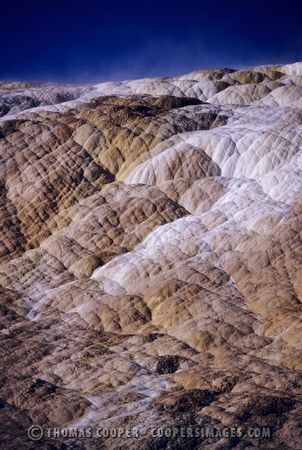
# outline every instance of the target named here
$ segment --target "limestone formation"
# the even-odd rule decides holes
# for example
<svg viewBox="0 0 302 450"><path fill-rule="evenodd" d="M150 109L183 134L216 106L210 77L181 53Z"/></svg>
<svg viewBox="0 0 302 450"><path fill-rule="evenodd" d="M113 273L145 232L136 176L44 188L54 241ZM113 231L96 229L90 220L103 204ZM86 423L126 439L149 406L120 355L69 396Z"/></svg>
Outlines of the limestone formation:
<svg viewBox="0 0 302 450"><path fill-rule="evenodd" d="M1 345L0 414L1 444L4 449L228 449L268 449L301 450L302 434L302 119L302 64L265 66L242 70L222 69L201 70L182 76L77 86L0 82L0 275ZM33 424L46 428L99 427L139 428L140 436L113 438L46 438L31 442L26 431ZM235 437L150 436L151 427L241 427L243 434ZM271 438L253 437L245 433L249 427L271 427Z"/></svg>

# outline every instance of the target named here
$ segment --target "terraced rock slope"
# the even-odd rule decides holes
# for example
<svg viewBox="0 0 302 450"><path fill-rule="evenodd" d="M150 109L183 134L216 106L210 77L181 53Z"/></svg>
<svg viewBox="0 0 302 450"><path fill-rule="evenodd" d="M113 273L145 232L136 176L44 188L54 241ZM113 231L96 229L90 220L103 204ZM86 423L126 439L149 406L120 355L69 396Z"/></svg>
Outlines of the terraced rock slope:
<svg viewBox="0 0 302 450"><path fill-rule="evenodd" d="M1 373L0 425L3 449L121 449L301 449L302 435L302 305L302 62L292 65L259 67L245 70L218 69L197 71L180 77L137 80L88 86L34 85L23 83L0 83L0 223ZM121 439L47 439L37 442L28 440L27 428L33 424L48 427L139 427L141 436ZM243 433L243 437L201 438L179 435L173 438L149 436L148 429L161 426L228 427L270 426L273 432L270 439L253 438Z"/></svg>

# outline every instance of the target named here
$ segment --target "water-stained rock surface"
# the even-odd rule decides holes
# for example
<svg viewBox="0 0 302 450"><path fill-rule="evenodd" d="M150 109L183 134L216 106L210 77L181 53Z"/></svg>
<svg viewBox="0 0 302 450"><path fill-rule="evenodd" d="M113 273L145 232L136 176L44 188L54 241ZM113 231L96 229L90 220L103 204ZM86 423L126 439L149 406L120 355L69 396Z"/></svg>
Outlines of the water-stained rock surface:
<svg viewBox="0 0 302 450"><path fill-rule="evenodd" d="M173 78L158 78L85 86L37 85L26 83L0 83L0 265L1 353L0 406L1 448L10 449L239 449L268 449L301 450L302 435L302 280L302 63L283 66L266 66L243 70L222 69L204 70ZM140 437L29 440L26 429L34 424L44 428L99 427L140 428ZM230 437L177 436L149 436L151 427L241 427L271 427L271 438L243 435Z"/></svg>

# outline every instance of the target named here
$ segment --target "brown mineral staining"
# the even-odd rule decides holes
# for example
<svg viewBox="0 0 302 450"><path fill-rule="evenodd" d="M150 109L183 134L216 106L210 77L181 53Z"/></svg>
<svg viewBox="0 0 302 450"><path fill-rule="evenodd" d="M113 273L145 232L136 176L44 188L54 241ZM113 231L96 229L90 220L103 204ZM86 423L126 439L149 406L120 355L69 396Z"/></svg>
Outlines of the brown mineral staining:
<svg viewBox="0 0 302 450"><path fill-rule="evenodd" d="M160 356L158 360L156 368L156 371L160 374L165 374L172 373L176 372L179 367L179 358L176 356Z"/></svg>
<svg viewBox="0 0 302 450"><path fill-rule="evenodd" d="M189 436L106 439L69 440L69 448L190 449L301 449L302 329L301 313L302 199L301 136L302 116L302 64L268 66L236 71L228 69L204 70L174 78L150 79L78 87L9 82L0 84L0 279L1 339L0 419L2 448L65 448L64 439L31 443L26 430L32 423L45 427L134 427L144 429L159 427L269 427L274 431L270 439L257 439L246 435L211 439Z"/></svg>
<svg viewBox="0 0 302 450"><path fill-rule="evenodd" d="M156 403L159 407L176 412L196 412L206 406L213 402L215 397L215 393L210 390L206 389L193 389L186 392L182 393L177 392L177 395L173 394L168 394L166 397L164 394L158 398Z"/></svg>

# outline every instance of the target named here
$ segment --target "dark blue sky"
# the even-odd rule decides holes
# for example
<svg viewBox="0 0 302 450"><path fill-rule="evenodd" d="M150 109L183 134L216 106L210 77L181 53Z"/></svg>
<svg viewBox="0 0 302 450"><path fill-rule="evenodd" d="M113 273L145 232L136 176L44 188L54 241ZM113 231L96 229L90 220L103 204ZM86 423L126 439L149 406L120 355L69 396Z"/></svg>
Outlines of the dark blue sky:
<svg viewBox="0 0 302 450"><path fill-rule="evenodd" d="M218 66L241 67L258 64L293 62L302 59L302 0L245 0L185 0L181 1L149 0L134 1L94 0L73 1L69 0L0 0L0 80L10 79L82 82L91 82L115 79L136 78L146 76L178 74L201 68Z"/></svg>

